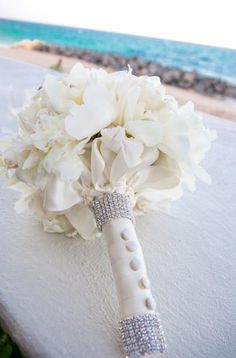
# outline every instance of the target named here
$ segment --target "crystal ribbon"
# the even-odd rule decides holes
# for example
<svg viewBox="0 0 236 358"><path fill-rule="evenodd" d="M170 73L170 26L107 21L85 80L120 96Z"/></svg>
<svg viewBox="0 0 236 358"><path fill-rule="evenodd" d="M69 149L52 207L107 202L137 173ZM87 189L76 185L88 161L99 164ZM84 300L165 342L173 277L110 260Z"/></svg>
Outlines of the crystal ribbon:
<svg viewBox="0 0 236 358"><path fill-rule="evenodd" d="M107 193L100 197L96 197L91 204L91 208L94 213L98 229L101 231L104 224L112 219L119 218L121 217L130 219L133 223L135 222L130 201L129 196L116 192L111 193Z"/></svg>
<svg viewBox="0 0 236 358"><path fill-rule="evenodd" d="M145 354L162 353L165 351L165 340L164 335L158 314L144 314L140 315L137 315L120 321L120 329L122 341L125 352L128 357L136 358L137 357L144 356Z"/></svg>

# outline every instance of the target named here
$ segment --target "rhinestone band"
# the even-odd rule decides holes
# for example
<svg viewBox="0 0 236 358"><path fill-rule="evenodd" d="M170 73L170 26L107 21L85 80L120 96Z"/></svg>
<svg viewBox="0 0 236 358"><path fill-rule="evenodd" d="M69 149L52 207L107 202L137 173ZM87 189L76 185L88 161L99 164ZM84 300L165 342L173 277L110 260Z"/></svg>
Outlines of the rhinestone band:
<svg viewBox="0 0 236 358"><path fill-rule="evenodd" d="M121 218L127 218L134 222L134 218L130 201L129 196L116 192L111 193L107 193L100 197L96 197L91 204L91 208L94 213L98 229L101 231L104 224L112 219L123 217Z"/></svg>
<svg viewBox="0 0 236 358"><path fill-rule="evenodd" d="M165 342L164 334L160 322L158 314L143 314L141 315L137 315L120 321L120 331L124 349L127 357L137 358L146 355L144 354L163 353L166 347Z"/></svg>

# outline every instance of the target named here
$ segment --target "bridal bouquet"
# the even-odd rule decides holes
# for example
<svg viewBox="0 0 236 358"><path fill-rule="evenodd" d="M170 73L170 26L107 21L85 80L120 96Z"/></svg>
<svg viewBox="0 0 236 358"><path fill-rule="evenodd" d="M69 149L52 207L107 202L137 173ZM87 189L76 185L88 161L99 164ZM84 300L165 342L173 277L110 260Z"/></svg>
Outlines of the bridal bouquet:
<svg viewBox="0 0 236 358"><path fill-rule="evenodd" d="M3 138L0 144L0 169L7 178L7 186L22 193L15 206L17 212L28 210L36 215L41 221L45 231L64 233L69 236L79 235L85 239L93 239L102 232L107 243L119 299L121 315L120 328L123 345L127 356L138 357L147 353L164 352L165 342L158 315L155 311L155 301L152 295L141 248L134 227L134 217L150 211L166 210L174 200L181 198L185 187L194 192L196 177L209 183L210 177L200 165L216 134L204 126L200 117L194 110L191 102L180 107L173 97L166 95L158 77L134 76L131 70L112 73L108 73L101 69L87 69L78 64L62 80L48 74L34 97L26 103L18 115L19 130L17 134Z"/></svg>

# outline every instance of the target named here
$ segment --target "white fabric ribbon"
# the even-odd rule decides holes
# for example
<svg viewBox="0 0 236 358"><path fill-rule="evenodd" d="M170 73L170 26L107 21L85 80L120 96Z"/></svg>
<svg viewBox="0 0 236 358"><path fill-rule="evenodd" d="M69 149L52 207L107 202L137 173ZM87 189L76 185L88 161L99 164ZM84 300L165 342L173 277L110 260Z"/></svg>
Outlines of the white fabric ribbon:
<svg viewBox="0 0 236 358"><path fill-rule="evenodd" d="M57 175L51 174L49 178L45 189L43 193L43 206L45 210L52 212L59 212L64 211L70 208L76 204L82 201L82 199L78 192L74 187L75 183L62 181Z"/></svg>
<svg viewBox="0 0 236 358"><path fill-rule="evenodd" d="M86 175L82 172L80 178L67 181L62 179L61 176L54 173L49 174L46 186L43 192L43 207L45 211L65 216L70 223L81 236L87 239L93 238L98 234L93 214L88 207L88 205L94 197L115 191L130 195L131 202L137 215L140 211L146 211L145 207L153 201L153 206L158 205L161 207L167 203L170 197L178 198L181 194L179 186L180 182L177 171L176 173L164 163L155 164L159 157L159 151L155 148L151 148L145 147L141 142L126 137L124 128L118 127L105 129L101 131L102 136L93 140L91 148L91 167L87 167Z"/></svg>

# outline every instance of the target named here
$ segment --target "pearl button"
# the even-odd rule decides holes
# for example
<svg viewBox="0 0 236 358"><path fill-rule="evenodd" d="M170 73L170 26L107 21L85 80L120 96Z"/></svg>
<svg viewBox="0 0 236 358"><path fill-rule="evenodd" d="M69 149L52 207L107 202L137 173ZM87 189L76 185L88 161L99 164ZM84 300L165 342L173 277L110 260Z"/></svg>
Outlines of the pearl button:
<svg viewBox="0 0 236 358"><path fill-rule="evenodd" d="M139 282L139 287L140 287L144 289L149 289L150 287L150 282L146 277L142 277Z"/></svg>
<svg viewBox="0 0 236 358"><path fill-rule="evenodd" d="M140 270L139 269L141 265L140 260L136 258L135 258L131 260L130 265L131 269L134 271Z"/></svg>
<svg viewBox="0 0 236 358"><path fill-rule="evenodd" d="M131 252L135 251L136 250L138 246L136 241L131 241L126 244L126 249Z"/></svg>
<svg viewBox="0 0 236 358"><path fill-rule="evenodd" d="M150 310L155 310L156 306L156 303L154 299L152 298L154 297L148 297L145 301L146 307Z"/></svg>
<svg viewBox="0 0 236 358"><path fill-rule="evenodd" d="M123 230L121 234L121 238L124 240L129 240L129 233L127 229Z"/></svg>

